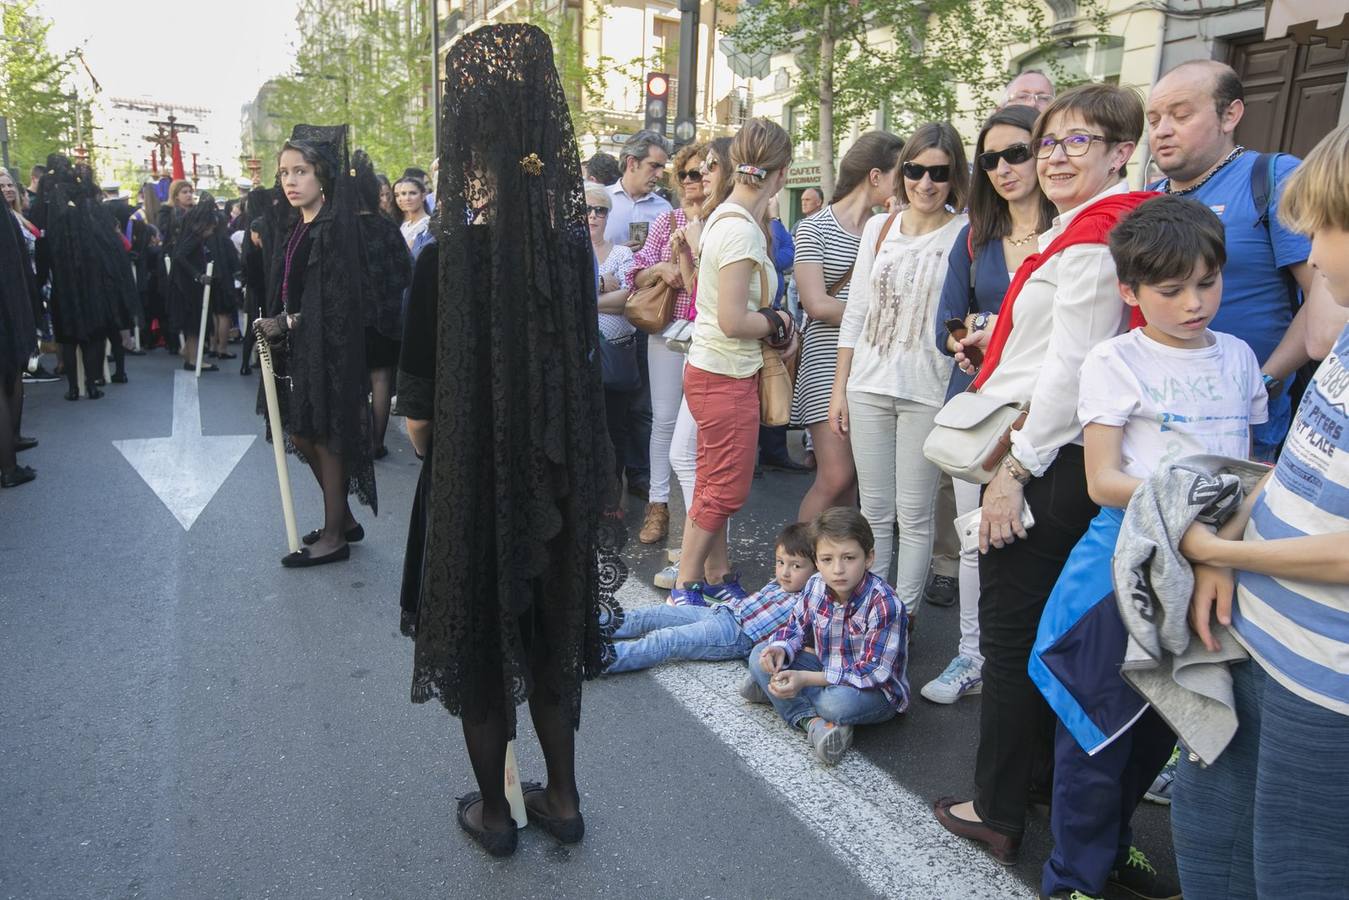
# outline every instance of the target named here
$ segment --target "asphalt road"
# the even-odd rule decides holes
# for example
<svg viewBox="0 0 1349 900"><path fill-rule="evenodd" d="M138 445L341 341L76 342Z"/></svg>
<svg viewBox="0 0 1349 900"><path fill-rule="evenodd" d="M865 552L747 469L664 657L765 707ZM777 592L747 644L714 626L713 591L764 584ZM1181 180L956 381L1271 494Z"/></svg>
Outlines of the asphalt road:
<svg viewBox="0 0 1349 900"><path fill-rule="evenodd" d="M940 708L919 699L903 719L859 731L855 752L835 771L813 764L802 738L733 695L736 664L687 664L600 680L587 686L577 752L587 839L571 849L527 828L515 858L490 861L454 824L454 796L474 788L457 723L438 706L409 703L411 644L398 633L397 597L410 501L418 465L404 436L391 427L389 457L377 464L382 515L357 510L368 534L349 562L307 571L282 570L284 539L271 447L256 439L188 530L112 443L172 434L175 361L160 352L129 361L131 384L108 386L104 400L66 403L63 384L29 386L24 431L42 442L22 460L39 471L38 481L0 496L0 898L395 897L857 897L1032 896L1048 846L1047 821L1032 819L1021 864L1009 874L935 826L923 805L939 794L969 794L980 700ZM749 587L771 576L771 538L793 514L808 477L768 473L733 528L733 554ZM257 381L228 368L198 382L204 435L261 435L261 422L252 412ZM910 678L915 690L944 667L956 645L956 610L925 607L911 654ZM649 579L663 563L663 549L634 542L629 547L628 603L659 602ZM1165 871L1173 871L1166 811L1148 806L1136 818L1136 842ZM311 477L292 460L289 467L302 531L321 522L321 500ZM542 778L541 757L524 723L518 747L524 777ZM640 524L641 501L630 500L629 519Z"/></svg>

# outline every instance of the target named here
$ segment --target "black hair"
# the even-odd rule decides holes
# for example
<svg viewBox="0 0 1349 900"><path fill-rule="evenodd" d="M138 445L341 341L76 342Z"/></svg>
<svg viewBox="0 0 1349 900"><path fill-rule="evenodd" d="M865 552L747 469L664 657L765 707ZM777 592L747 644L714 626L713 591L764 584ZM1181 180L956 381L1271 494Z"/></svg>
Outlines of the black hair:
<svg viewBox="0 0 1349 900"><path fill-rule="evenodd" d="M776 537L774 545L775 550L780 549L790 555L798 556L813 561L815 556L814 547L814 539L810 523L794 523L784 528Z"/></svg>
<svg viewBox="0 0 1349 900"><path fill-rule="evenodd" d="M993 172L985 172L977 166L977 159L985 150L986 135L996 126L1005 125L1027 131L1027 147L1038 114L1035 108L1021 105L1013 105L998 109L986 119L977 138L974 151L976 164L972 177L969 195L969 215L971 244L973 248L979 248L1010 235L1012 223L1007 201L998 193L993 184ZM1039 201L1039 218L1035 231L1042 233L1048 230L1056 213L1055 207L1039 187L1037 179L1032 175Z"/></svg>
<svg viewBox="0 0 1349 900"><path fill-rule="evenodd" d="M315 173L325 194L332 195L335 173L331 163L312 142L302 140L287 140L282 146L277 155L278 165L280 155L290 149L300 153L307 163L314 167Z"/></svg>
<svg viewBox="0 0 1349 900"><path fill-rule="evenodd" d="M1115 226L1109 236L1109 247L1115 262L1119 281L1137 290L1138 286L1156 284L1175 279L1187 279L1201 266L1211 272L1220 271L1226 261L1225 230L1221 221L1208 206L1192 198L1164 194L1144 202Z"/></svg>
<svg viewBox="0 0 1349 900"><path fill-rule="evenodd" d="M868 521L857 509L839 506L828 509L818 515L811 525L812 543L818 544L819 540L826 539L836 542L851 540L857 541L865 554L869 554L874 550L875 544L874 533Z"/></svg>
<svg viewBox="0 0 1349 900"><path fill-rule="evenodd" d="M904 139L885 131L872 131L861 135L844 156L839 167L839 174L831 202L837 203L848 196L859 186L866 182L872 170L877 169L888 173L896 168L900 154L904 147ZM819 191L823 203L823 194L818 187L806 188Z"/></svg>
<svg viewBox="0 0 1349 900"><path fill-rule="evenodd" d="M588 175L597 182L605 186L609 186L621 179L621 170L617 159L608 153L598 152L584 163Z"/></svg>

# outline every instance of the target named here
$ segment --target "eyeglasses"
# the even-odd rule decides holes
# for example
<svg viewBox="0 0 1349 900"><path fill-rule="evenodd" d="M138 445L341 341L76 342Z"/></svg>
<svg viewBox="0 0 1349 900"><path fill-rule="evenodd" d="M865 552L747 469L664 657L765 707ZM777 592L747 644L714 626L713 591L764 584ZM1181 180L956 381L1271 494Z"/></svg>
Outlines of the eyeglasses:
<svg viewBox="0 0 1349 900"><path fill-rule="evenodd" d="M1094 142L1107 142L1106 136L1092 134L1072 134L1060 139L1049 137L1041 138L1035 145L1035 156L1039 159L1047 159L1052 156L1056 147L1061 146L1068 157L1080 157L1086 154Z"/></svg>
<svg viewBox="0 0 1349 900"><path fill-rule="evenodd" d="M1017 165L1027 162L1032 156L1030 148L1027 143L1021 142L1009 146L999 151L990 151L979 154L976 158L980 168L985 171L991 171L997 168L1000 160L1004 160L1010 165Z"/></svg>
<svg viewBox="0 0 1349 900"><path fill-rule="evenodd" d="M588 215L589 213L601 218L606 218L610 212L609 208L598 206L589 205L586 207Z"/></svg>
<svg viewBox="0 0 1349 900"><path fill-rule="evenodd" d="M1020 103L1029 105L1039 103L1043 103L1047 104L1054 100L1054 95L1047 93L1040 93L1022 90L1016 93L1008 95L1008 102L1013 103Z"/></svg>
<svg viewBox="0 0 1349 900"><path fill-rule="evenodd" d="M675 173L677 180L681 182L686 181L701 181L703 177L701 169L689 169L687 170L679 171Z"/></svg>
<svg viewBox="0 0 1349 900"><path fill-rule="evenodd" d="M902 167L903 176L907 179L920 182L926 174L935 183L944 183L950 180L951 165L944 165L923 166L912 162L905 162Z"/></svg>

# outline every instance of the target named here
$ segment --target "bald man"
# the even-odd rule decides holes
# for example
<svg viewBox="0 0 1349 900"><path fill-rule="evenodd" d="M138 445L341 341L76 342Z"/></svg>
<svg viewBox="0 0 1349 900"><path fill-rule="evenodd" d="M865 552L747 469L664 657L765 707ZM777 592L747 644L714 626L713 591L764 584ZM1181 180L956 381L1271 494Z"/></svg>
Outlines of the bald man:
<svg viewBox="0 0 1349 900"><path fill-rule="evenodd" d="M1265 210L1255 208L1251 175L1259 154L1236 145L1234 133L1244 114L1244 89L1234 69L1214 60L1194 60L1173 68L1155 84L1146 107L1152 157L1166 177L1153 188L1171 193L1189 195L1209 206L1222 220L1226 233L1227 263L1224 268L1222 304L1210 327L1239 337L1254 349L1271 395L1269 423L1254 428L1255 458L1271 463L1291 423L1290 377L1309 360L1306 350L1305 321L1299 296L1326 289L1306 261L1310 253L1309 239L1285 229L1274 212L1284 182L1301 160L1285 153L1275 157L1267 228L1260 220Z"/></svg>
<svg viewBox="0 0 1349 900"><path fill-rule="evenodd" d="M1025 105L1042 112L1056 96L1054 84L1044 72L1034 69L1028 69L1019 74L1008 84L1002 106Z"/></svg>

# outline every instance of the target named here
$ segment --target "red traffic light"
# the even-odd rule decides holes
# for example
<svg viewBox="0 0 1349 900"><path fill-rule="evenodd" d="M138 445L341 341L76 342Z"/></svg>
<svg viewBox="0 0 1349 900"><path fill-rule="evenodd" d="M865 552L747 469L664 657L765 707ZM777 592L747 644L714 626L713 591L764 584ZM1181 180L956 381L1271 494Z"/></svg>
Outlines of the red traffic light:
<svg viewBox="0 0 1349 900"><path fill-rule="evenodd" d="M668 76L664 74L650 74L647 76L646 91L648 98L663 98L667 96L669 91L669 83Z"/></svg>

